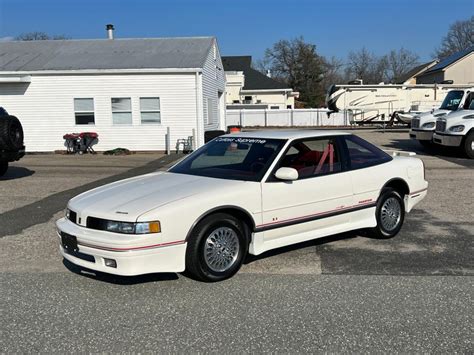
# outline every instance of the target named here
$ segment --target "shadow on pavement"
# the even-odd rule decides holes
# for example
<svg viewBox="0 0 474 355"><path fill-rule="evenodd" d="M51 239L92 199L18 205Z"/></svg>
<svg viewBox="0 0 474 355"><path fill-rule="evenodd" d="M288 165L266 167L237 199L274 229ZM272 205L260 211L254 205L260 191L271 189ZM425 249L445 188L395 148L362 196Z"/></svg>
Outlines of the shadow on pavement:
<svg viewBox="0 0 474 355"><path fill-rule="evenodd" d="M63 259L63 265L70 271L80 276L112 284L121 285L132 285L155 282L166 281L171 281L179 279L178 275L175 273L162 273L148 274L136 276L123 276L108 274L87 269L76 265L72 263L65 259Z"/></svg>
<svg viewBox="0 0 474 355"><path fill-rule="evenodd" d="M32 175L36 172L35 171L22 167L10 166L4 176L0 177L0 181L5 180L12 180L27 177Z"/></svg>

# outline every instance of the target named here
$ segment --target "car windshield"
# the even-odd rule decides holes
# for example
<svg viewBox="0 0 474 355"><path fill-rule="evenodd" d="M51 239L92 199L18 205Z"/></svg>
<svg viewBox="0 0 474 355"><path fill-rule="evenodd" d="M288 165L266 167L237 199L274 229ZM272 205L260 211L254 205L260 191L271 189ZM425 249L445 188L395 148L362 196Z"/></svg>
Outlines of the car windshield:
<svg viewBox="0 0 474 355"><path fill-rule="evenodd" d="M452 91L449 91L442 104L439 109L451 110L453 111L457 110L464 94L464 91L456 90Z"/></svg>
<svg viewBox="0 0 474 355"><path fill-rule="evenodd" d="M235 180L254 181L260 181L285 142L285 140L255 138L233 137L218 137L205 145L169 170L170 172L184 174Z"/></svg>

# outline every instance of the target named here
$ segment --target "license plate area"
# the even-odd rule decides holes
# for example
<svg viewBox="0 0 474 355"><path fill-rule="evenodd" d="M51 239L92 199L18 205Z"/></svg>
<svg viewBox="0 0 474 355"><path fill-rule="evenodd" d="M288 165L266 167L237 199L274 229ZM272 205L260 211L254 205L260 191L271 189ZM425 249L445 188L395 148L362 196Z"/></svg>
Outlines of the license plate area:
<svg viewBox="0 0 474 355"><path fill-rule="evenodd" d="M77 243L77 237L63 232L61 234L61 239L62 245L65 251L72 254L77 252L79 251Z"/></svg>

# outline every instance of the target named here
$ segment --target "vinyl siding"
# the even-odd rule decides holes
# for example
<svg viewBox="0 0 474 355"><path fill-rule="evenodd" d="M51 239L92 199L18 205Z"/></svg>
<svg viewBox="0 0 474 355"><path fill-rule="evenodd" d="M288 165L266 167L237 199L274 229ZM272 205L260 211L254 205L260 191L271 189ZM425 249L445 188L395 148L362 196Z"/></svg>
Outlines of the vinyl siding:
<svg viewBox="0 0 474 355"><path fill-rule="evenodd" d="M225 111L225 109L219 107L219 102L218 91L221 91L225 96L225 76L219 50L215 41L209 52L203 67L202 81L203 89L204 129L205 130L225 129L222 127L225 118L221 117ZM205 118L211 113L212 120L207 124ZM216 59L214 59L214 49L216 54Z"/></svg>
<svg viewBox="0 0 474 355"><path fill-rule="evenodd" d="M196 82L196 74L160 74L41 75L33 76L30 84L0 84L0 106L4 106L11 114L17 116L24 127L26 151L51 151L65 149L63 137L64 133L91 131L99 133L99 142L94 148L100 151L121 147L133 150L164 150L166 129L169 125L171 132L171 148L174 149L177 139L192 136L192 129L197 127L196 122L197 113ZM132 109L132 124L120 126L112 124L111 97L130 97ZM161 111L161 124L140 124L140 97L160 97ZM74 98L94 98L95 125L75 125ZM206 97L211 94L212 85L207 83Z"/></svg>

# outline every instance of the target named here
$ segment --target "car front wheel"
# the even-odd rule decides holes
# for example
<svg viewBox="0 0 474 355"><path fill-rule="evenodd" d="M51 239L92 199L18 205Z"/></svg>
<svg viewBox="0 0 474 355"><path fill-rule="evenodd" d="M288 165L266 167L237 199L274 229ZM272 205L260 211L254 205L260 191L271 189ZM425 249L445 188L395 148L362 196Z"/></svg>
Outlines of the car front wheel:
<svg viewBox="0 0 474 355"><path fill-rule="evenodd" d="M248 249L248 244L245 229L240 221L233 216L223 213L216 213L205 218L199 222L190 235L186 252L186 271L191 277L201 281L210 282L220 281L228 278L234 275L240 268Z"/></svg>
<svg viewBox="0 0 474 355"><path fill-rule="evenodd" d="M373 237L381 239L386 239L391 238L397 235L403 225L405 212L403 199L398 192L391 188L383 189L377 203L376 214L377 226L371 229L369 234Z"/></svg>

